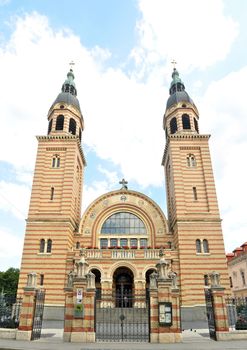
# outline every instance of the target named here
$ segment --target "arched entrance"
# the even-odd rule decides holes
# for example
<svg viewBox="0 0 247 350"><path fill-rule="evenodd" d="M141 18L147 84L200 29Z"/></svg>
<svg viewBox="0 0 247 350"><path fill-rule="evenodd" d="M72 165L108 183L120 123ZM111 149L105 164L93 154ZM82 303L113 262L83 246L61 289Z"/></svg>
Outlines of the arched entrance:
<svg viewBox="0 0 247 350"><path fill-rule="evenodd" d="M156 271L155 269L148 269L145 274L146 282L146 297L148 300L149 296L150 280L150 276L153 272L157 272Z"/></svg>
<svg viewBox="0 0 247 350"><path fill-rule="evenodd" d="M133 281L133 273L129 268L125 267L118 267L114 273L113 278L113 292L115 296L115 303L116 307L123 307L127 308L132 307L133 303L132 302L134 292Z"/></svg>
<svg viewBox="0 0 247 350"><path fill-rule="evenodd" d="M95 279L96 295L96 299L101 299L101 272L97 269L92 269L91 272L95 275Z"/></svg>

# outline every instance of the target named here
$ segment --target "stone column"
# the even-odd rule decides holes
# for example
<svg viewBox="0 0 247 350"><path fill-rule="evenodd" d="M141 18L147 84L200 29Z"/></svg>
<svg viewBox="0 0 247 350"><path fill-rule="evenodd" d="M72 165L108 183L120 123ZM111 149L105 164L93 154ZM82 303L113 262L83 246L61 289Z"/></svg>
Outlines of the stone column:
<svg viewBox="0 0 247 350"><path fill-rule="evenodd" d="M158 324L156 332L157 336L152 336L151 338L153 342L162 343L172 343L181 342L180 312L179 297L179 290L177 286L176 279L176 274L170 268L171 263L165 259L163 251L161 249L160 254L160 261L156 264L157 272L157 306ZM167 319L161 320L159 313L162 311L165 316L169 316L166 309L170 308L170 305L172 309L171 320L170 325ZM155 284L152 274L150 276L150 286L153 286ZM163 303L168 303L167 305Z"/></svg>
<svg viewBox="0 0 247 350"><path fill-rule="evenodd" d="M154 272L150 275L150 286L149 290L150 294L150 342L153 343L157 343L159 342L158 335L159 331L158 312L158 297L157 278L157 274L158 273Z"/></svg>
<svg viewBox="0 0 247 350"><path fill-rule="evenodd" d="M32 272L28 274L27 279L27 284L25 288L24 286L24 291L22 305L20 313L20 320L18 330L16 335L16 339L19 340L31 340L32 331L33 325L33 320L35 309L35 304L36 286L37 274L34 272Z"/></svg>
<svg viewBox="0 0 247 350"><path fill-rule="evenodd" d="M71 341L72 323L74 316L74 312L73 291L73 287L67 287L64 289L65 293L65 309L64 328L63 339L65 342L69 342Z"/></svg>
<svg viewBox="0 0 247 350"><path fill-rule="evenodd" d="M81 259L75 264L76 270L68 275L68 285L65 289L66 297L65 326L64 331L64 341L79 342L85 343L88 342L95 342L94 321L94 311L95 289L95 275L91 272L88 273L88 264L85 258L85 254L84 250L81 250Z"/></svg>
<svg viewBox="0 0 247 350"><path fill-rule="evenodd" d="M214 271L210 274L212 297L213 295L213 307L215 320L216 332L216 336L217 340L225 340L225 336L229 331L229 327L228 318L225 299L225 293L224 295L225 288L220 285L220 275L218 272Z"/></svg>

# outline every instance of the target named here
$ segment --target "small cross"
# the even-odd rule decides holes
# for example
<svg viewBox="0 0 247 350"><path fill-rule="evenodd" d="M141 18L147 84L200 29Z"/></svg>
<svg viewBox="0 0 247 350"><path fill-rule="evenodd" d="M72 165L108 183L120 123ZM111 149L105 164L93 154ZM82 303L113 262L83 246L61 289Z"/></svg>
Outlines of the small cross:
<svg viewBox="0 0 247 350"><path fill-rule="evenodd" d="M173 64L173 69L176 69L176 66L177 62L173 59L174 60L170 62Z"/></svg>
<svg viewBox="0 0 247 350"><path fill-rule="evenodd" d="M127 185L128 183L124 178L118 183L122 185L122 188L120 189L128 189Z"/></svg>
<svg viewBox="0 0 247 350"><path fill-rule="evenodd" d="M70 69L72 70L72 68L75 64L74 61L72 61L68 64L70 65Z"/></svg>

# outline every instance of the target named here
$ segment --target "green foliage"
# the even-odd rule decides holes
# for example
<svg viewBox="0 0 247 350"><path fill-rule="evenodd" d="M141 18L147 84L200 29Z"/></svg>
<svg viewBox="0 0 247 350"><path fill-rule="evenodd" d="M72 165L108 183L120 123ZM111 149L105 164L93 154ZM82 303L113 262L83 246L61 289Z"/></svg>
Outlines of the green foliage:
<svg viewBox="0 0 247 350"><path fill-rule="evenodd" d="M15 298L16 294L18 285L19 273L19 269L15 268L9 268L8 270L4 272L0 272L0 294L2 291L5 295L14 296Z"/></svg>

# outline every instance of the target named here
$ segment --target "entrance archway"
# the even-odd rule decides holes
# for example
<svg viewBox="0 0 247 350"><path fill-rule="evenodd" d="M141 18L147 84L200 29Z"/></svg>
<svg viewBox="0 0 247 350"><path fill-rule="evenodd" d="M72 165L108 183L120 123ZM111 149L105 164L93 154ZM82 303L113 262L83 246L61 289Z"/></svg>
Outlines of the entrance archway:
<svg viewBox="0 0 247 350"><path fill-rule="evenodd" d="M96 299L101 299L101 272L97 269L92 269L91 272L94 273L95 277L95 281L96 293Z"/></svg>
<svg viewBox="0 0 247 350"><path fill-rule="evenodd" d="M150 276L153 272L157 272L156 271L155 269L148 269L145 274L146 282L146 296L147 300L149 298L149 294L150 280Z"/></svg>
<svg viewBox="0 0 247 350"><path fill-rule="evenodd" d="M134 288L133 281L134 280L132 271L129 268L125 267L118 267L114 273L113 278L113 290L115 295L116 303L116 307L132 307L132 301L134 292Z"/></svg>

